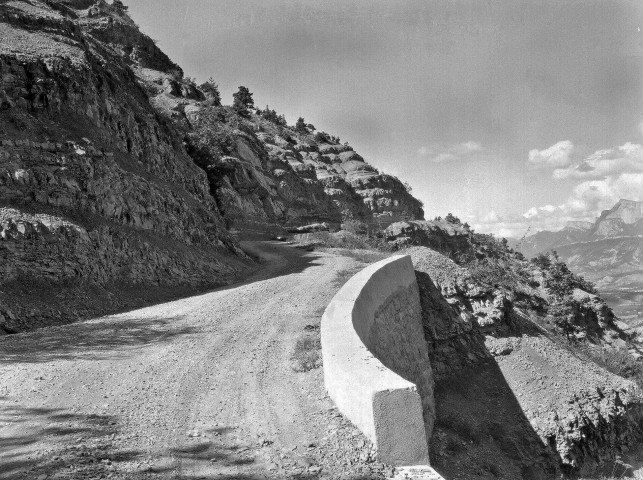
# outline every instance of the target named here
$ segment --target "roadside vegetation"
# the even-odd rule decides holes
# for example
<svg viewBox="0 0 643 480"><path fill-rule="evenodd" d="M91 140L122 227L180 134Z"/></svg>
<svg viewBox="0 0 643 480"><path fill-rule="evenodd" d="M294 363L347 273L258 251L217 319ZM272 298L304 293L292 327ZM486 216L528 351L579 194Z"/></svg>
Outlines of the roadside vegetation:
<svg viewBox="0 0 643 480"><path fill-rule="evenodd" d="M322 363L321 350L321 342L318 331L316 335L307 335L297 340L294 347L294 351L291 357L292 367L295 372L306 372L321 367Z"/></svg>

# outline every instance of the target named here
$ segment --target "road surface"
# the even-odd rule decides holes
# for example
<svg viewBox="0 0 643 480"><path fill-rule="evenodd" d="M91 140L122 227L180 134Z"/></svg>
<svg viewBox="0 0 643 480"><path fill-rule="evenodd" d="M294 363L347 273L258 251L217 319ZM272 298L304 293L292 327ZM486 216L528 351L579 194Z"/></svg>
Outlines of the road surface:
<svg viewBox="0 0 643 480"><path fill-rule="evenodd" d="M337 274L361 267L354 259L325 253L309 253L275 242L245 242L244 249L264 259L254 275L243 283L205 294L100 319L0 338L0 479L177 478L300 478L295 475L316 470L314 447L327 440L330 418L341 423L323 389L320 368L307 373L294 373L290 358L296 340L305 334L306 325L318 325L322 311L339 287Z"/></svg>

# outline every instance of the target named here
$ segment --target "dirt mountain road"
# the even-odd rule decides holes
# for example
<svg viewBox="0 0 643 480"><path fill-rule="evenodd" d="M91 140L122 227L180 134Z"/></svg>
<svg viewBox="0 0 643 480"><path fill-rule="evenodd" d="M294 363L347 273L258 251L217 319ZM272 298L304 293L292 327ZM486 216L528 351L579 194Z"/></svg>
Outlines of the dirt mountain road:
<svg viewBox="0 0 643 480"><path fill-rule="evenodd" d="M0 338L0 479L177 478L306 478L297 475L318 475L314 448L343 426L323 390L320 368L304 374L292 371L290 356L306 325L318 325L321 313L339 286L336 273L363 267L354 259L323 253L307 253L276 242L246 242L244 249L264 259L256 273L242 284L197 296L81 323Z"/></svg>

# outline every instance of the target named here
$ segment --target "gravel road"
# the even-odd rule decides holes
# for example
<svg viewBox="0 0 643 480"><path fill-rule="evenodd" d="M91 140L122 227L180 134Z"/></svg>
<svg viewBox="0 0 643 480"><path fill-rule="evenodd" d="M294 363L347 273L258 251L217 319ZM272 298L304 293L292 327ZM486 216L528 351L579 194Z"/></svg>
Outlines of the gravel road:
<svg viewBox="0 0 643 480"><path fill-rule="evenodd" d="M296 339L302 337L306 325L318 325L322 311L339 287L337 273L362 267L355 259L324 253L304 252L276 242L244 242L244 250L263 259L256 272L243 283L198 296L80 323L0 338L0 479L177 478L308 478L297 475L321 475L319 446L335 435L351 437L360 448L368 450L369 444L337 415L323 389L320 369L305 373L294 373L290 359Z"/></svg>

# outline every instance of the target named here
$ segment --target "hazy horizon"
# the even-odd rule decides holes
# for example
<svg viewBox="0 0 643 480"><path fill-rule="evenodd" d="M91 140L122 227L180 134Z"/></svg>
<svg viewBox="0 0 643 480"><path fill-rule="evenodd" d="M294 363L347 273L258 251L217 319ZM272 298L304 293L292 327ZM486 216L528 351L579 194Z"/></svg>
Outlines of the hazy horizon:
<svg viewBox="0 0 643 480"><path fill-rule="evenodd" d="M240 84L249 87L259 108L269 104L293 124L298 116L351 144L370 164L411 184L414 195L425 203L426 218L452 213L482 232L521 237L525 230L558 229L568 220L590 220L621 198L640 200L643 189L643 131L642 38L643 8L635 1L501 2L350 1L204 0L173 2L167 0L126 0L133 18L186 73L201 82L212 76L219 85L226 104Z"/></svg>

